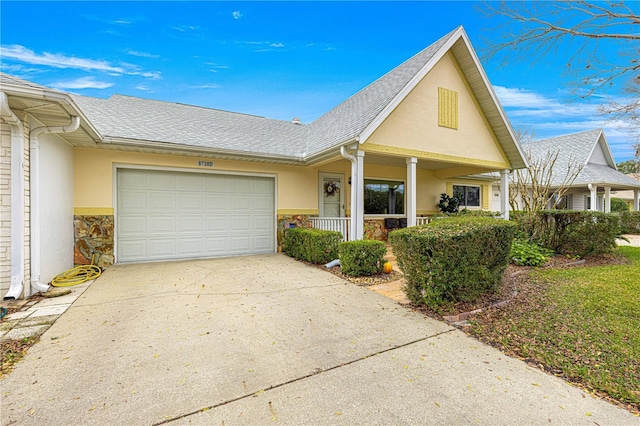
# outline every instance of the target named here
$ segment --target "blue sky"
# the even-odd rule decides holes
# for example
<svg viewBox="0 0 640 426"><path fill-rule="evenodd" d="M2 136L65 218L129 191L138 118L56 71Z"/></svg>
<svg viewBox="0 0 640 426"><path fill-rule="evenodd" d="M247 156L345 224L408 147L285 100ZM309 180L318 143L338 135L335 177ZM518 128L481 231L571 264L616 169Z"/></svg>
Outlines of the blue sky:
<svg viewBox="0 0 640 426"><path fill-rule="evenodd" d="M480 57L485 46L484 40L501 37L500 18L484 16L480 2L252 2L12 2L3 0L1 6L1 71L44 85L88 96L107 97L115 93L160 100L178 102L287 120L297 116L304 122L310 122L459 25L463 25ZM499 60L481 61L514 127L530 128L540 138L603 127L617 162L633 157L633 139L617 124L595 114L598 105L607 99L601 95L578 100L570 92L571 77L564 74L568 52L560 50L541 61L511 63L501 68ZM609 96L619 96L623 87L610 87ZM603 55L617 56L617 52L605 49Z"/></svg>

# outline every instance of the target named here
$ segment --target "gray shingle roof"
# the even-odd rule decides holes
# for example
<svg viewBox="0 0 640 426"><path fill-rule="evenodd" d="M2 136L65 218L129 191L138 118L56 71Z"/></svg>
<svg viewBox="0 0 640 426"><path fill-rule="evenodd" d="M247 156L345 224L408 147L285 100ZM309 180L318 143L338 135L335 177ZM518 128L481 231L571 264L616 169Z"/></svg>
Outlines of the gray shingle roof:
<svg viewBox="0 0 640 426"><path fill-rule="evenodd" d="M362 132L401 91L440 49L458 29L456 29L443 37L352 96L310 124L311 131L308 149L309 156L316 153L359 136Z"/></svg>
<svg viewBox="0 0 640 426"><path fill-rule="evenodd" d="M602 142L606 159L614 165L602 128L555 137L537 141L521 143L525 153L530 152L532 159L544 160L548 153L558 153L552 181L552 185L556 186L561 184L566 176L571 164L580 164L584 165L572 186L585 186L591 183L600 186L607 186L621 188L640 188L640 183L620 172L610 165L599 164L589 161L595 145Z"/></svg>
<svg viewBox="0 0 640 426"><path fill-rule="evenodd" d="M39 85L35 83L10 75L0 72L0 87L6 85L11 85L21 87L33 88L35 89L50 90L44 86Z"/></svg>
<svg viewBox="0 0 640 426"><path fill-rule="evenodd" d="M75 101L106 138L117 138L157 142L201 148L209 148L241 153L273 155L283 157L300 158L305 149L308 132L307 126L294 124L290 122L181 104L116 95L106 99L101 99L72 95Z"/></svg>

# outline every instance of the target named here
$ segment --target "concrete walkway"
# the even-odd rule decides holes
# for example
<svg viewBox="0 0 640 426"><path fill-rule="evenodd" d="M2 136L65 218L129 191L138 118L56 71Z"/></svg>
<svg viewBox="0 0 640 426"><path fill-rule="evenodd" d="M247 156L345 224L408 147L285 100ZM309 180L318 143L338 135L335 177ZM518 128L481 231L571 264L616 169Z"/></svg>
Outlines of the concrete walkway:
<svg viewBox="0 0 640 426"><path fill-rule="evenodd" d="M623 235L628 241L623 240L619 239L616 241L618 246L627 246L640 247L640 235L636 235L626 234L628 235Z"/></svg>
<svg viewBox="0 0 640 426"><path fill-rule="evenodd" d="M408 310L386 297L280 255L119 266L109 268L42 336L10 375L2 380L1 424L250 424L513 424L640 424L640 419L604 401L596 399L558 379L508 357L449 326Z"/></svg>

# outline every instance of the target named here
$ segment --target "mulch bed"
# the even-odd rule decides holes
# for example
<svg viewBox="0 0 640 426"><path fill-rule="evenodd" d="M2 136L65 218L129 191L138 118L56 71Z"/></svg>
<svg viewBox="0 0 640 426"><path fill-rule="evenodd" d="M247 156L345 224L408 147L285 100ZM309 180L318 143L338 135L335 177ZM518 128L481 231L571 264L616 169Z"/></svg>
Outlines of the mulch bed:
<svg viewBox="0 0 640 426"><path fill-rule="evenodd" d="M323 265L318 265L305 262L303 263L331 273L343 279L360 286L369 286L391 282L401 279L403 275L395 270L388 274L383 273L370 276L354 277L342 273L340 266L336 266L331 268L327 268Z"/></svg>

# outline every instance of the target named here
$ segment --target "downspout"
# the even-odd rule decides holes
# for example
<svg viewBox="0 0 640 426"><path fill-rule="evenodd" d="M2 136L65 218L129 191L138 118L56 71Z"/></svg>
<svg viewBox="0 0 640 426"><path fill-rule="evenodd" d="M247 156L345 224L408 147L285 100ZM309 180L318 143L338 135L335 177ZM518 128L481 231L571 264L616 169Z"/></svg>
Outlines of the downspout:
<svg viewBox="0 0 640 426"><path fill-rule="evenodd" d="M357 211L357 181L357 161L356 157L352 155L347 153L345 146L341 146L340 150L341 156L351 162L351 201L351 214L350 231L349 240L353 240L356 233L356 220L358 212Z"/></svg>
<svg viewBox="0 0 640 426"><path fill-rule="evenodd" d="M11 135L11 194L10 198L11 208L11 227L10 231L11 265L11 279L9 289L5 295L4 300L16 299L21 296L24 288L24 193L24 127L20 119L14 114L9 105L7 96L4 92L0 92L0 114L5 123L9 124Z"/></svg>
<svg viewBox="0 0 640 426"><path fill-rule="evenodd" d="M30 246L31 266L31 294L39 292L45 292L49 289L49 285L40 282L41 266L41 238L40 215L40 149L39 136L43 134L49 134L75 132L79 127L80 119L76 116L71 116L71 120L70 124L66 126L54 127L41 126L36 128L31 131L29 136L30 142L30 180L31 184L30 189L30 218L31 242Z"/></svg>

